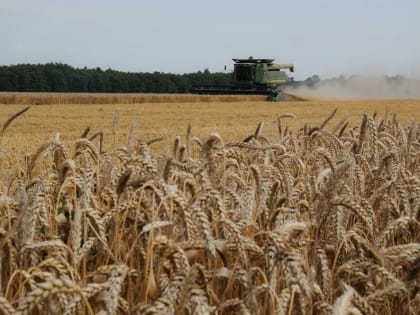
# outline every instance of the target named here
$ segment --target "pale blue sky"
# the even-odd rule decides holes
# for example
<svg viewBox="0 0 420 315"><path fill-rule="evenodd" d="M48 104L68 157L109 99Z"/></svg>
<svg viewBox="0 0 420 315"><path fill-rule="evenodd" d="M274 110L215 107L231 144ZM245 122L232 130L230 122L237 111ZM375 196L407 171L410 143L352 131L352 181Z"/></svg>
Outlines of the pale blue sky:
<svg viewBox="0 0 420 315"><path fill-rule="evenodd" d="M264 58L273 58L279 63L295 63L295 79L303 79L313 74L319 74L323 79L339 75L364 74L402 75L420 77L420 0L262 0L258 1L242 0L149 0L0 0L0 64L62 62L78 67L92 67L111 68L122 71L143 72L156 71L178 73L194 72L208 68L212 71L222 71L225 64L232 69L232 58L245 58L249 56Z"/></svg>

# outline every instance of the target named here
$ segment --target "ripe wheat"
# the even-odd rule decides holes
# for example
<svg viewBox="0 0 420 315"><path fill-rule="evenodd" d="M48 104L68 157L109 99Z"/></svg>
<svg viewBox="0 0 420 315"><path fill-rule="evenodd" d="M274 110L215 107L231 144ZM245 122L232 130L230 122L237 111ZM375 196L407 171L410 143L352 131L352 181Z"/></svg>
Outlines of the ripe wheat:
<svg viewBox="0 0 420 315"><path fill-rule="evenodd" d="M420 128L417 124L402 125L395 115L389 120L363 114L360 125L353 126L342 116L332 125L336 110L316 125L304 124L296 133L286 127L285 118L297 119L292 113L278 116L275 136L264 136L264 123L242 141L225 142L219 134L213 133L206 139L198 138L189 124L185 134L174 138L173 145L162 154L155 153L152 145L162 138L135 139L135 123L131 128L126 145L116 146L115 136L118 132L119 109L114 115L112 151L104 152L102 131L90 135L90 127L82 132L72 151L67 148L58 135L25 159L25 168L16 170L0 167L4 176L0 188L0 314L351 314L420 314L420 197ZM12 116L3 126L3 132L13 120L25 112L27 108Z"/></svg>

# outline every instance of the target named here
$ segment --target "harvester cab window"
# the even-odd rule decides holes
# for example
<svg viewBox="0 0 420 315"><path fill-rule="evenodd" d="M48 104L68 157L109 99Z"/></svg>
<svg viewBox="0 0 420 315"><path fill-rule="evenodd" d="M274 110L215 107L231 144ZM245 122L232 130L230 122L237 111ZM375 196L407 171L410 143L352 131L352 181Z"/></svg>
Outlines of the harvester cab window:
<svg viewBox="0 0 420 315"><path fill-rule="evenodd" d="M254 65L236 65L235 70L235 74L237 82L238 81L252 81L256 78L255 77Z"/></svg>

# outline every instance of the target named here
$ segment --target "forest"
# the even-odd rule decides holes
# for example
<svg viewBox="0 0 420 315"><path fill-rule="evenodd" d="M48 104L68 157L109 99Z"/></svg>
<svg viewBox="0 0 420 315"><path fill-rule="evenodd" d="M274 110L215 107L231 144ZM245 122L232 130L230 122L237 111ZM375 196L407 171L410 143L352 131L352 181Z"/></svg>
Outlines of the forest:
<svg viewBox="0 0 420 315"><path fill-rule="evenodd" d="M193 85L226 85L230 83L231 79L231 73L212 73L207 69L193 73L181 74L162 73L162 72L145 73L123 72L110 69L104 70L98 67L92 69L86 68L76 68L66 64L58 63L48 63L46 64L24 64L5 66L0 66L0 91L39 92L99 92L122 93L188 93L190 89Z"/></svg>

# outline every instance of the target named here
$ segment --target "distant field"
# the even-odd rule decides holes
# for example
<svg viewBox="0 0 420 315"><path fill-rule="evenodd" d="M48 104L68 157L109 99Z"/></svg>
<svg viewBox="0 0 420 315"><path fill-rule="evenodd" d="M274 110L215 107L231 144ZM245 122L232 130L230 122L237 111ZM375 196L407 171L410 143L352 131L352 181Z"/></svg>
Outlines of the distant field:
<svg viewBox="0 0 420 315"><path fill-rule="evenodd" d="M267 102L257 100L222 102L216 98L199 101L157 100L135 104L92 104L97 95L82 95L93 100L88 104L34 105L21 115L15 116L32 102L0 106L0 314L7 314L206 314L383 314L420 314L420 294L418 290L420 251L419 155L420 151L420 100ZM100 147L98 132L102 132L104 147ZM159 142L149 141L161 137Z"/></svg>
<svg viewBox="0 0 420 315"><path fill-rule="evenodd" d="M38 105L74 104L127 104L150 103L167 103L190 102L217 102L260 101L264 101L267 97L258 95L214 95L180 94L160 94L138 93L131 93L127 94L119 93L41 93L19 92L0 92L0 104L15 104Z"/></svg>
<svg viewBox="0 0 420 315"><path fill-rule="evenodd" d="M282 102L269 102L258 100L253 101L249 99L238 102L225 102L217 101L217 95L215 101L187 102L164 101L157 103L152 102L135 104L88 104L40 105L34 106L8 128L2 144L4 150L14 150L31 152L58 132L65 141L73 141L78 138L85 128L90 127L92 132L103 131L104 137L109 139L112 135L112 128L115 110L120 107L118 132L116 134L116 143L126 143L132 121L137 124L137 137L147 139L163 135L164 141L152 147L156 149L166 147L177 135L181 136L185 135L188 124L192 126L192 133L200 138L208 136L211 132L217 132L227 141L245 137L251 133L260 122L264 122L263 135L271 139L276 136L276 124L278 115L290 113L294 115L297 119L287 118L283 120L283 124L293 130L302 127L306 123L314 125L320 122L333 110L337 108L337 113L331 123L346 115L350 124L359 124L363 113L372 114L376 112L382 118L387 112L389 120L392 114L396 113L400 121L407 124L420 121L420 100L328 101ZM18 104L6 105L0 105L0 123L4 122L9 117L20 109L25 107L28 102ZM105 95L93 95L89 97L108 97ZM49 94L54 99L59 95ZM105 141L109 150L110 141ZM151 99L159 95L150 95ZM120 95L121 98L130 96Z"/></svg>

